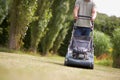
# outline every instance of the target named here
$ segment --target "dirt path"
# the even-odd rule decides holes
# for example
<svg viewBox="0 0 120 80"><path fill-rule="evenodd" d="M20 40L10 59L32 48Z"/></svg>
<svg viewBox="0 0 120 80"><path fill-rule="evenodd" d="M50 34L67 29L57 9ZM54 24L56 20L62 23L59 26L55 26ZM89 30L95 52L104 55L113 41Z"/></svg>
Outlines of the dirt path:
<svg viewBox="0 0 120 80"><path fill-rule="evenodd" d="M16 54L6 53L0 52L0 80L120 80L120 69L118 69L107 67L95 65L95 69L94 70L86 69L71 67L67 67L63 65L64 59L65 58L57 57L40 57L28 55L22 54Z"/></svg>

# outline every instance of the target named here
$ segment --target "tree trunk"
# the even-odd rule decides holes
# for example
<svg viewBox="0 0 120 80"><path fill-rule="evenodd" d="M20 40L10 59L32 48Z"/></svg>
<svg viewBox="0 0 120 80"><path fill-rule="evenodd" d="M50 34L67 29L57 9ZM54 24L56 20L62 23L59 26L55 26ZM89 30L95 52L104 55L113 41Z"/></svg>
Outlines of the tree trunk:
<svg viewBox="0 0 120 80"><path fill-rule="evenodd" d="M120 56L116 57L113 59L113 67L120 68Z"/></svg>
<svg viewBox="0 0 120 80"><path fill-rule="evenodd" d="M36 1L38 0L27 0L29 1L25 0L13 0L11 9L9 10L11 10L10 13L10 21L9 36L9 48L12 49L16 49L14 50L19 49L20 49L23 44L23 43L22 41L25 35L28 28L29 23L32 22L34 13L36 9Z"/></svg>
<svg viewBox="0 0 120 80"><path fill-rule="evenodd" d="M19 49L19 43L18 45L20 37L18 36L19 32L20 31L16 31L18 30L17 27L18 27L17 24L18 24L17 21L17 15L18 17L17 13L18 14L17 10L18 10L17 6L19 5L19 1L18 0L14 0L11 10L10 15L10 24L11 22L9 29L9 48L12 49L16 49L14 50Z"/></svg>

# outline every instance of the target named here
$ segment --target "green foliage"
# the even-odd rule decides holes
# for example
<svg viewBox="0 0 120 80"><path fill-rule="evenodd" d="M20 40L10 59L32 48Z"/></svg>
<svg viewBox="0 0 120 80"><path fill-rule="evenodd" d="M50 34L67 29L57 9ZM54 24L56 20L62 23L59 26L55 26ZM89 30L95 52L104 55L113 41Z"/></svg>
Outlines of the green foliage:
<svg viewBox="0 0 120 80"><path fill-rule="evenodd" d="M8 26L9 24L8 19L8 15L3 21L1 25L0 26L0 46L7 46L8 40Z"/></svg>
<svg viewBox="0 0 120 80"><path fill-rule="evenodd" d="M8 27L9 23L8 18L8 10L10 6L11 5L9 5L12 0L0 0L0 46L7 46L8 40Z"/></svg>
<svg viewBox="0 0 120 80"><path fill-rule="evenodd" d="M17 6L18 8L18 14L17 12L18 17L17 15L18 18L17 18L19 26L22 28L23 26L23 32L25 28L25 27L29 25L29 23L31 23L34 19L34 17L33 16L35 11L36 11L37 4L36 1L38 0L21 0ZM24 31L23 34L25 33ZM21 23L22 23L22 24L21 25Z"/></svg>
<svg viewBox="0 0 120 80"><path fill-rule="evenodd" d="M36 52L36 51L38 47L39 42L40 44L41 39L45 34L46 33L47 25L49 21L52 16L50 7L52 3L53 0L47 0L41 1L43 0L38 0L38 5L35 16L39 17L38 18L38 20L32 22L31 25L31 45L30 50Z"/></svg>
<svg viewBox="0 0 120 80"><path fill-rule="evenodd" d="M113 66L115 67L119 67L120 69L120 46L119 48L120 42L120 29L119 28L117 29L113 32L113 36L112 40L113 44Z"/></svg>
<svg viewBox="0 0 120 80"><path fill-rule="evenodd" d="M68 27L70 28L68 28L69 30L68 29L67 33L63 42L60 47L58 51L59 53L59 55L64 56L66 55L68 48L69 43L71 38L73 27L73 22L71 20L70 23Z"/></svg>
<svg viewBox="0 0 120 80"><path fill-rule="evenodd" d="M94 31L94 46L95 46L94 50L95 48L94 52L97 57L104 53L108 52L111 46L110 37L103 33L98 31Z"/></svg>
<svg viewBox="0 0 120 80"><path fill-rule="evenodd" d="M64 28L60 30L60 31L55 41L52 49L54 53L57 53L57 51L60 47L63 42L63 40L64 40L66 35L69 28L68 27L69 23L66 23L66 26L64 23Z"/></svg>
<svg viewBox="0 0 120 80"><path fill-rule="evenodd" d="M108 66L112 66L112 62L113 64L112 60L108 59L105 59L101 60L96 60L95 63L101 65Z"/></svg>
<svg viewBox="0 0 120 80"><path fill-rule="evenodd" d="M109 17L105 14L102 14L98 13L95 21L95 29L99 30L97 31L102 31L102 28L105 26L106 22L105 20L107 20L105 19Z"/></svg>
<svg viewBox="0 0 120 80"><path fill-rule="evenodd" d="M9 0L0 0L0 25L5 18L8 13L8 4Z"/></svg>
<svg viewBox="0 0 120 80"><path fill-rule="evenodd" d="M110 17L105 14L98 13L97 17L95 21L95 29L96 29L105 33L111 36L112 36L112 34L116 27L117 26L120 28L119 24L120 26L120 18L118 18L115 16L110 16Z"/></svg>
<svg viewBox="0 0 120 80"><path fill-rule="evenodd" d="M68 3L68 8L69 6L68 11L65 16L66 17L64 23L63 21L63 25L61 22L62 26L61 24L62 28L61 30L60 30L56 39L54 42L53 48L52 49L54 53L57 53L58 50L63 43L64 45L63 41L65 38L67 34L69 29L71 28L70 23L71 25L71 21L73 18L72 17L73 7L74 9L74 4L75 0L71 0L73 1L69 0ZM65 42L65 44L66 44L66 43ZM62 51L63 51L63 50L62 49Z"/></svg>
<svg viewBox="0 0 120 80"><path fill-rule="evenodd" d="M11 24L9 34L10 39L9 48L14 49L19 49L23 44L22 40L24 37L28 28L29 23L31 23L34 19L34 17L33 16L36 9L37 3L36 4L37 0L13 0L11 9L10 14L10 22Z"/></svg>
<svg viewBox="0 0 120 80"><path fill-rule="evenodd" d="M54 42L56 39L59 33L63 26L62 24L64 23L66 17L66 13L67 13L69 9L67 8L69 8L68 5L70 5L66 2L68 2L68 0L64 1L65 0L55 0L52 6L52 14L53 16L50 21L48 25L48 30L44 38L41 43L43 44L41 44L43 48L42 50L44 54L45 52L45 54L49 52L49 50L53 47L54 43Z"/></svg>

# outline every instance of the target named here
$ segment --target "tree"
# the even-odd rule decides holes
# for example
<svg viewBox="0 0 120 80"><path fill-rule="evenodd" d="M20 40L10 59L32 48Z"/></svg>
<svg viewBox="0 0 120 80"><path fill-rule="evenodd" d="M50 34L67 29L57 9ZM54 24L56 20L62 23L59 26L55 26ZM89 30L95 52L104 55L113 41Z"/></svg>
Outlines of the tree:
<svg viewBox="0 0 120 80"><path fill-rule="evenodd" d="M29 23L32 22L34 13L36 9L36 4L37 0L13 0L12 5L10 11L10 20L9 35L9 48L12 49L16 49L14 50L19 49L21 48L19 47L21 47L23 43L22 42L23 37L24 37L26 32L28 28Z"/></svg>
<svg viewBox="0 0 120 80"><path fill-rule="evenodd" d="M30 26L31 26L31 45L30 50L34 52L36 52L38 47L39 42L40 42L42 37L44 36L46 31L45 30L49 21L52 16L50 8L52 3L54 0L38 0L38 6L36 11L35 16L39 18L38 19L32 22Z"/></svg>
<svg viewBox="0 0 120 80"><path fill-rule="evenodd" d="M105 14L100 13L99 12L95 21L95 29L96 29L105 33L111 36L112 36L113 31L115 30L116 26L119 27L120 23L120 18L119 18L115 16L110 16L110 17Z"/></svg>
<svg viewBox="0 0 120 80"><path fill-rule="evenodd" d="M96 57L98 57L102 54L105 53L109 52L108 51L111 47L110 37L102 32L98 31L95 31L94 34L94 42L95 48L94 52Z"/></svg>
<svg viewBox="0 0 120 80"><path fill-rule="evenodd" d="M66 35L65 38L62 43L59 49L58 50L59 55L64 56L66 55L68 48L68 44L69 46L71 38L73 27L73 21L70 21L69 27Z"/></svg>
<svg viewBox="0 0 120 80"><path fill-rule="evenodd" d="M73 17L73 14L72 16L74 5L75 0L71 0L73 1L69 0L68 3L69 9L67 13L66 13L64 17L65 17L65 20L62 25L62 29L60 30L56 39L54 42L54 44L52 50L54 53L58 53L57 52L60 47L62 43L63 45L63 42L67 34L70 35L72 34L68 34L68 31L71 27L70 23L71 25L71 21L73 26L73 21L72 23L73 19L72 21ZM63 50L65 54L66 51ZM66 44L66 43L65 42L65 44Z"/></svg>
<svg viewBox="0 0 120 80"><path fill-rule="evenodd" d="M63 40L64 40L68 30L69 29L68 26L69 23L66 23L66 25L64 25L64 29L63 27L58 34L58 36L57 36L55 41L54 42L52 49L53 53L57 53L58 50L63 42Z"/></svg>
<svg viewBox="0 0 120 80"><path fill-rule="evenodd" d="M9 23L8 18L8 12L10 5L10 4L12 0L0 0L0 46L7 46L8 38L8 27Z"/></svg>
<svg viewBox="0 0 120 80"><path fill-rule="evenodd" d="M113 36L112 40L113 44L113 67L120 68L120 46L119 48L120 42L120 29L119 28L117 29L113 32Z"/></svg>
<svg viewBox="0 0 120 80"><path fill-rule="evenodd" d="M5 18L8 13L8 8L9 0L0 0L0 25Z"/></svg>
<svg viewBox="0 0 120 80"><path fill-rule="evenodd" d="M52 6L52 15L53 15L48 25L48 30L46 34L41 43L42 48L42 52L45 54L47 54L52 47L53 47L54 43L54 42L56 39L59 33L63 26L62 25L64 22L66 17L66 13L67 13L69 9L69 6L68 1L70 0L55 0Z"/></svg>
<svg viewBox="0 0 120 80"><path fill-rule="evenodd" d="M0 46L4 46L4 47L8 46L7 41L8 43L8 28L9 24L8 20L8 16L6 16L6 17L2 22L0 25Z"/></svg>

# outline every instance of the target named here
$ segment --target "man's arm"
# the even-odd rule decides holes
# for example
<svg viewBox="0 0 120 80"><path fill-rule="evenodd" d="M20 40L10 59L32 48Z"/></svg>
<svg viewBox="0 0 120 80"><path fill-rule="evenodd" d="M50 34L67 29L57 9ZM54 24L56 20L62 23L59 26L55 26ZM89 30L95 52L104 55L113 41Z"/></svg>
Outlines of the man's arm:
<svg viewBox="0 0 120 80"><path fill-rule="evenodd" d="M94 21L97 15L97 11L95 7L93 7L92 10L92 21Z"/></svg>
<svg viewBox="0 0 120 80"><path fill-rule="evenodd" d="M78 19L78 13L80 5L80 1L78 0L75 1L75 6L73 12L74 19Z"/></svg>
<svg viewBox="0 0 120 80"><path fill-rule="evenodd" d="M73 11L74 19L78 19L78 15L79 7L77 6L75 6Z"/></svg>

